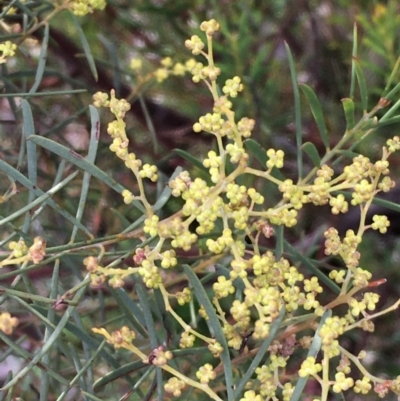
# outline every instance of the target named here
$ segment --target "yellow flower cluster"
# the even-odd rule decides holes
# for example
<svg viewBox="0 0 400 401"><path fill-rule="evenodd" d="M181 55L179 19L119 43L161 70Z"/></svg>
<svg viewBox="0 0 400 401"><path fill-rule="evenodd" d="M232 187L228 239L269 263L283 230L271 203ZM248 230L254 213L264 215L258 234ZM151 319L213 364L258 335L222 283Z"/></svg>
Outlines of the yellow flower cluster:
<svg viewBox="0 0 400 401"><path fill-rule="evenodd" d="M32 244L29 248L22 239L17 242L15 241L11 241L8 246L11 251L12 251L7 258L0 262L0 268L7 265L11 265L25 263L31 261L35 264L39 264L43 260L46 255L46 242L43 238L39 237L35 237Z"/></svg>
<svg viewBox="0 0 400 401"><path fill-rule="evenodd" d="M11 317L10 313L5 312L4 313L0 313L0 331L1 331L7 335L11 335L15 327L17 327L19 323L19 320L15 317Z"/></svg>
<svg viewBox="0 0 400 401"><path fill-rule="evenodd" d="M116 99L114 90L112 89L110 99L107 93L97 92L93 97L95 107L108 107L112 113L117 119L109 123L107 132L114 139L109 149L124 161L126 167L130 169L134 174L140 183L143 178L147 178L154 182L158 181L157 166L146 164L142 165L142 161L137 158L135 153L129 151L129 140L126 133L126 125L124 121L124 117L131 107L127 100L123 99ZM135 197L129 190L124 190L122 193L125 203L129 203L138 198L147 206L147 208L151 214L151 211L142 189L140 197Z"/></svg>
<svg viewBox="0 0 400 401"><path fill-rule="evenodd" d="M106 0L70 0L70 5L71 9L75 15L80 16L84 16L88 14L92 13L96 10L104 10L106 6Z"/></svg>
<svg viewBox="0 0 400 401"><path fill-rule="evenodd" d="M2 64L6 63L7 59L7 58L12 57L15 55L15 52L17 48L17 46L16 44L11 42L12 41L4 41L6 42L0 44L0 64Z"/></svg>
<svg viewBox="0 0 400 401"><path fill-rule="evenodd" d="M164 287L165 270L180 265L174 249L192 250L195 243L210 258L223 258L228 261L230 270L218 276L213 285L213 303L229 347L241 353L245 339L261 341L270 335L272 325L284 308L289 319L294 317L293 311L311 311L305 327L314 330L314 321L338 305L346 305L345 315L327 317L317 333L321 340L322 361L310 356L303 361L298 373L300 377L315 376L327 388L338 393L353 387L355 392L366 393L371 388L370 379L366 377L356 381L349 377L350 363L339 343L339 339L346 331L356 327L372 331L374 326L367 312L375 310L380 296L368 291L361 297L353 296L362 288L368 287L371 274L359 266L360 255L358 248L365 230L372 229L385 233L390 224L386 216L375 215L370 226L365 226L365 214L377 192L388 192L395 184L390 178L388 157L395 151L400 149L400 138L389 139L383 148L381 159L373 163L365 156L354 157L350 164L337 173L326 163L312 170L308 176L296 183L290 178L277 178L276 170L285 168L285 155L282 150L270 148L266 152L266 163L262 171L250 167L245 142L255 128L255 121L247 117L237 120L232 102L245 88L240 78L236 76L226 80L220 91L217 86L220 69L215 66L212 51L213 36L220 26L214 19L201 24L201 29L206 35L206 42L194 35L184 43L194 56L205 58L205 64L192 59L178 67L168 58L164 59L156 80L162 81L173 71L190 71L194 82L201 82L209 88L214 101L212 110L199 118L192 128L195 133L205 132L215 136L216 148L208 152L203 161L207 176L192 178L188 171L182 171L168 183L172 196L182 199L182 209L174 215L162 220L153 211L144 194L142 180L146 178L154 182L158 179L157 167L147 164L143 165L129 149L129 142L126 135L124 117L130 106L126 100L98 92L94 97L94 105L108 107L117 119L108 125L108 132L114 140L110 148L137 177L141 193L137 197L128 190L122 192L124 202L128 204L135 200L141 201L146 209L143 232L152 243L144 249L136 249L134 258L137 268L125 269L123 274L115 269L102 268L92 261L87 261L88 270L100 281L113 273L114 284L120 284L130 272L140 273L147 288L158 288L163 294L167 309L183 328L179 343L181 348L192 347L197 337L207 342L209 350L217 359L224 350L223 345L213 339L208 339L181 320L169 305L168 297L173 296L181 306L193 301L191 289L187 288L170 295ZM331 227L325 231L325 255L341 256L346 268L331 271L329 277L342 286L340 294L327 305L321 305L319 296L324 290L317 277L306 277L284 256L276 256L270 251L260 250L260 238L274 236L272 225L295 226L300 211L307 202L316 206L329 205L333 214L346 213L351 206L362 205L364 218L357 233L350 229L341 239L337 230ZM293 334L288 341L278 341L270 347L269 363L256 368L258 391L245 391L241 401L259 400L277 397L278 387L285 401L289 400L295 389L291 382L280 384L276 379L297 347L310 348L311 336L298 339ZM265 207L267 201L259 191L259 187L243 184L243 178L251 175L270 181L279 189L282 199L273 207ZM199 381L191 385L209 393L208 383L216 377L210 363L197 370L196 376ZM179 398L188 381L175 372L164 388L168 392ZM148 362L170 370L168 352L158 348L152 351ZM338 356L342 359L333 380L326 381L318 375L331 364L331 359ZM142 63L134 59L131 64L132 70L140 70ZM207 308L200 306L197 313L207 320ZM230 308L222 307L219 302L224 298L229 298ZM352 191L350 199L338 192L344 190ZM232 295L239 292L241 299L232 299ZM218 396L213 392L211 398L218 400Z"/></svg>

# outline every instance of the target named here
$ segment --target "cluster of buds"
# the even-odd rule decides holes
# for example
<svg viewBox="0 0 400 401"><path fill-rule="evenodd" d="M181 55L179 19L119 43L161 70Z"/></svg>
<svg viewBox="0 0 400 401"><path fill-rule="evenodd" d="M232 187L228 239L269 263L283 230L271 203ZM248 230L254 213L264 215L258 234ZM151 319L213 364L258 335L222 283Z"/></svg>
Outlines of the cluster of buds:
<svg viewBox="0 0 400 401"><path fill-rule="evenodd" d="M155 237L158 233L158 217L154 215L151 207L146 197L142 180L146 178L153 182L158 181L158 174L156 165L144 164L142 167L142 161L136 157L135 153L128 151L129 141L126 132L124 118L126 114L130 109L130 105L128 101L124 99L116 99L114 90L112 90L110 98L107 93L97 92L93 97L95 107L108 107L116 119L108 124L108 134L114 139L109 149L116 154L133 173L139 183L140 194L136 196L126 188L122 192L123 199L125 204L129 204L136 200L141 201L144 205L148 216L145 222L144 232ZM86 261L90 268L89 270L92 284L98 286L105 282L110 276L109 283L113 288L123 287L125 278L134 273L138 273L142 276L145 283L149 288L157 288L161 282L161 278L158 272L158 268L154 263L154 258L149 258L145 255L138 264L138 255L135 255L134 262L141 266L135 268L131 267L127 269L116 269L111 267L105 268ZM163 269L173 266L177 263L174 253L165 253L165 260L162 265Z"/></svg>
<svg viewBox="0 0 400 401"><path fill-rule="evenodd" d="M9 248L12 252L12 256L15 258L20 258L27 254L28 252L28 248L24 241L22 239L17 242L16 241L12 241L8 244Z"/></svg>
<svg viewBox="0 0 400 401"><path fill-rule="evenodd" d="M108 107L117 119L109 123L107 133L114 139L110 146L110 150L123 160L127 168L129 168L135 175L138 181L147 178L154 182L158 181L157 167L153 165L145 164L142 167L142 163L133 152L128 152L129 140L126 133L126 125L124 121L124 117L131 107L128 101L124 99L117 99L115 96L115 91L112 89L110 99L107 93L97 92L93 97L95 107ZM128 191L124 191L123 195L125 204L129 201L132 201L136 198Z"/></svg>
<svg viewBox="0 0 400 401"><path fill-rule="evenodd" d="M0 262L0 268L6 265L18 264L31 261L35 264L39 264L43 260L46 255L46 242L43 238L38 236L34 238L33 243L29 248L22 239L17 242L15 241L11 241L8 246L11 251L10 255L7 258Z"/></svg>
<svg viewBox="0 0 400 401"><path fill-rule="evenodd" d="M39 237L35 237L33 243L30 248L29 246L28 254L30 258L34 264L39 264L44 258L46 254L46 242L43 238Z"/></svg>
<svg viewBox="0 0 400 401"><path fill-rule="evenodd" d="M184 381L175 377L173 377L168 380L168 382L164 385L165 391L171 394L175 397L180 397L182 393L182 391L186 385Z"/></svg>
<svg viewBox="0 0 400 401"><path fill-rule="evenodd" d="M3 312L5 313L0 313L0 331L1 331L7 335L11 335L14 329L14 328L18 326L19 322L18 318L14 317L10 317L12 316L7 312Z"/></svg>
<svg viewBox="0 0 400 401"><path fill-rule="evenodd" d="M106 6L106 0L69 0L69 1L67 5L72 11L75 15L80 16L84 16L88 14L92 13L96 10L104 10Z"/></svg>
<svg viewBox="0 0 400 401"><path fill-rule="evenodd" d="M7 62L7 58L15 56L15 52L17 48L16 44L10 41L4 41L6 42L0 44L0 64L3 64Z"/></svg>
<svg viewBox="0 0 400 401"><path fill-rule="evenodd" d="M129 267L125 269L109 267L104 267L100 265L97 257L91 256L87 256L83 261L83 263L90 275L91 283L93 287L98 287L102 285L107 280L110 285L114 288L122 288L125 284L125 279L132 274L136 273L141 269L133 267Z"/></svg>
<svg viewBox="0 0 400 401"><path fill-rule="evenodd" d="M195 60L193 59L188 60L184 63L178 62L175 63L170 57L166 57L160 60L160 67L156 69L146 73L146 66L141 57L135 57L130 60L129 67L130 69L136 76L137 81L142 85L151 81L155 79L157 83L161 83L167 79L172 76L182 76L189 72L193 70L196 64Z"/></svg>

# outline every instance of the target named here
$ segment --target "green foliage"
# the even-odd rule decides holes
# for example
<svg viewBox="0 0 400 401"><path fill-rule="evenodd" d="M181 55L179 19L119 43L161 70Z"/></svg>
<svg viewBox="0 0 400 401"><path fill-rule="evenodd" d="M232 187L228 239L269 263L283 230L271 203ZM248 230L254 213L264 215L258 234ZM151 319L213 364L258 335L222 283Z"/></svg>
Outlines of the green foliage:
<svg viewBox="0 0 400 401"><path fill-rule="evenodd" d="M398 14L396 1L373 4L354 15L349 14L347 0L334 11L323 5L300 5L301 11L285 2L238 2L228 5L218 1L139 2L109 1L106 10L104 1L13 1L2 5L0 59L2 74L0 101L1 177L0 337L3 343L0 369L12 362L14 371L2 376L2 399L166 400L170 399L223 400L326 400L334 393L353 400L361 392L366 400L400 395L399 372L383 358L368 366L366 355L375 350L365 345L365 351L351 344L373 335L386 353L381 336L389 337L397 330L389 313L398 308L400 296L392 284L399 278L390 267L399 255L380 251L370 233L391 230L387 210L400 211L400 203L378 198L394 187L400 138L392 133L400 121L399 102ZM353 27L353 47L348 39L354 16L362 30L363 42L359 41L359 26ZM378 304L380 290L384 285L382 275L389 279L389 291ZM313 45L311 53L297 38ZM376 264L388 267L383 275Z"/></svg>

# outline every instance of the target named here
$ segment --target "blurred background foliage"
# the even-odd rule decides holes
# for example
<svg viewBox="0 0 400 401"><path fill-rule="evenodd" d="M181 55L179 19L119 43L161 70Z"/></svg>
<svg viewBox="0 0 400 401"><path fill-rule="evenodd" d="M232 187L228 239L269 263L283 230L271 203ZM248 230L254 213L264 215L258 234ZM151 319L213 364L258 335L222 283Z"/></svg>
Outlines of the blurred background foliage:
<svg viewBox="0 0 400 401"><path fill-rule="evenodd" d="M20 44L16 57L1 65L0 118L1 158L24 171L27 166L18 163L21 143L21 113L17 110L22 96L28 99L33 112L36 132L85 155L89 142L90 123L87 110L94 92L115 89L117 96L129 98L133 108L127 119L131 149L146 162L156 163L165 177L161 185L150 184L148 190L154 201L171 174L178 165L193 169L174 149L182 149L201 159L213 144L209 136L192 132L193 123L212 108L212 100L206 87L193 83L190 76L172 76L160 83L151 76L166 56L176 62L185 62L190 56L183 41L198 31L200 21L214 18L220 22L222 34L215 41L215 59L222 72L222 80L240 75L245 85L244 93L233 102L239 118L245 116L256 119L255 139L265 148L282 148L288 156L285 175L297 179L293 91L285 45L289 45L295 60L299 80L314 89L322 105L331 145L337 143L346 129L341 99L349 97L353 26L357 24L359 48L357 57L365 72L369 94L369 109L400 80L399 70L392 79L392 86L384 90L392 71L399 62L400 48L400 7L397 0L379 1L352 0L328 1L292 0L252 0L235 2L230 0L108 0L105 11L77 19L66 11L51 19L44 75L37 90L29 97L23 96L34 84L41 50L46 34L44 28L36 29L25 39L20 34L49 14L51 1L14 1L15 15L1 15L1 41L17 38ZM400 230L399 214L391 214L392 230L389 236L367 235L361 249L363 266L371 270L375 278L387 277L388 283L377 289L382 297L381 308L399 298ZM357 354L357 348L370 350L369 370L393 377L400 375L400 320L397 312L376 322L376 333L372 335L358 331L349 335L347 348ZM120 232L140 216L135 208L124 205L120 196L99 181L93 179L83 222L95 236L102 237ZM291 239L327 268L336 261L324 259L320 245L321 226L335 224L340 228L354 228L354 212L335 219L323 207L318 215L306 207L299 224L291 234ZM136 185L131 175L108 150L110 141L105 129L111 116L103 112L97 165L134 193ZM118 320L115 301L108 291L94 291L87 297L81 314L83 325L89 328L108 319ZM46 235L50 247L67 243L70 227L58 213L46 209L39 222L33 224L32 235ZM59 164L59 157L41 148L38 166L38 186L44 190L51 187ZM356 149L372 159L377 158L385 139L398 133L399 123L381 129ZM82 178L78 177L56 195L55 200L73 215L78 205ZM312 141L322 154L324 148L308 104L302 102L303 142ZM42 331L36 319L26 315L26 321L18 329L32 351L42 340ZM75 255L63 263L64 291L83 278L80 258ZM24 400L38 400L39 372L34 372L19 388ZM38 293L46 293L50 280L49 267L31 271L29 277ZM28 193L22 190L11 202L0 205L0 214L5 217L25 204ZM128 391L129 387L109 384L99 398L107 400ZM130 69L131 58L142 58L143 68L139 74ZM83 42L85 36L96 66L96 74L90 66ZM392 176L398 176L399 161L392 158ZM2 194L10 185L3 175L0 182ZM396 191L390 200L400 204L400 191ZM1 284L11 283L4 268ZM170 201L166 214L176 210L177 205ZM8 229L4 228L0 240L6 240ZM0 1L0 8L8 7L9 1ZM130 244L122 244L117 250L129 249ZM92 305L90 296L97 297L96 307ZM60 363L67 376L70 368ZM21 306L13 305L22 315ZM347 400L359 399L349 394ZM356 91L355 102L361 99Z"/></svg>

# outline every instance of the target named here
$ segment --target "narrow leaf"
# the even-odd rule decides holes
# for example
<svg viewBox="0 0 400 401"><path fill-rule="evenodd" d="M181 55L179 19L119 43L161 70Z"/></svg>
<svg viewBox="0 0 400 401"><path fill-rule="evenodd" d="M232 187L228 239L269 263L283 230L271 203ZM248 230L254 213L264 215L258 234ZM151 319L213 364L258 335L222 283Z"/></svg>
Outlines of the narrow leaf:
<svg viewBox="0 0 400 401"><path fill-rule="evenodd" d="M97 152L100 136L100 119L98 111L94 106L90 105L89 108L91 120L91 131L90 136L89 149L87 159L89 162L94 163L96 158Z"/></svg>
<svg viewBox="0 0 400 401"><path fill-rule="evenodd" d="M84 331L71 322L66 322L65 329L67 330L79 339L83 343L87 344L91 349L97 351L101 345L102 341L99 341L97 336L94 336L92 332L88 333ZM109 351L107 348L103 348L100 353L101 357L109 364L114 368L118 368L120 366L119 363ZM36 305L33 307L38 311L45 317L47 313L47 309ZM55 315L55 321L58 325L62 318L61 316ZM130 378L126 377L127 382L133 385L134 381Z"/></svg>
<svg viewBox="0 0 400 401"><path fill-rule="evenodd" d="M79 372L77 372L76 376L70 381L68 386L60 395L57 399L56 401L62 401L66 398L70 391L70 390L83 375L87 370L89 372L92 367L94 362L97 357L101 352L106 344L106 340L103 340L103 341L98 348L93 354L90 358L86 359L86 363L85 364ZM87 385L89 391L91 391L91 386L93 389L93 385L88 384L90 385Z"/></svg>
<svg viewBox="0 0 400 401"><path fill-rule="evenodd" d="M98 147L99 139L100 124L98 111L94 106L90 105L89 109L91 118L91 131L90 136L89 149L87 158L88 162L92 163L94 164L96 157ZM82 218L86 203L87 197L89 192L91 176L89 172L85 171L84 176L82 181L82 185L80 193L80 197L76 214L76 220L80 222ZM78 227L74 226L72 233L71 232L70 242L74 242L76 235L78 231Z"/></svg>
<svg viewBox="0 0 400 401"><path fill-rule="evenodd" d="M261 74L265 74L265 70L264 66L265 64L265 60L267 60L269 52L270 52L270 44L265 43L257 50L257 54L252 62L250 76L254 77L255 81L253 82L256 82L257 78L259 78Z"/></svg>
<svg viewBox="0 0 400 401"><path fill-rule="evenodd" d="M324 144L325 148L329 149L329 143L327 130L323 114L321 105L315 93L312 88L302 83L300 86L309 103L312 113L317 125L322 141Z"/></svg>
<svg viewBox="0 0 400 401"><path fill-rule="evenodd" d="M28 172L28 177L34 186L37 184L37 158L36 145L28 141L28 138L35 133L33 118L32 112L29 104L24 98L21 102L21 107L23 115L23 130L24 138L26 141L27 156ZM35 198L33 190L30 191L29 201L31 201Z"/></svg>
<svg viewBox="0 0 400 401"><path fill-rule="evenodd" d="M275 256L276 260L282 259L281 258L283 253L284 247L283 238L284 240L284 227L283 225L279 225L274 228L276 241L275 250Z"/></svg>
<svg viewBox="0 0 400 401"><path fill-rule="evenodd" d="M153 150L156 156L159 154L159 143L155 129L152 119L151 114L149 111L145 101L142 95L140 93L138 97L143 114L144 115L147 127L150 134L151 141L153 145Z"/></svg>
<svg viewBox="0 0 400 401"><path fill-rule="evenodd" d="M27 351L24 347L20 346L18 342L13 340L2 332L0 330L0 340L7 345L8 345L14 354L23 358L26 360L32 360L32 354ZM56 380L64 385L68 385L68 380L58 373L54 371L51 367L46 364L42 362L42 366L48 373L51 376ZM0 389L0 397L4 394L7 392L1 391L4 389ZM8 384L5 382L3 383L6 385Z"/></svg>
<svg viewBox="0 0 400 401"><path fill-rule="evenodd" d="M22 92L2 93L0 94L0 98L5 97L5 98L26 97L37 97L54 96L58 96L75 94L84 93L88 91L85 89L74 89L76 90L54 91L39 92L31 93Z"/></svg>
<svg viewBox="0 0 400 401"><path fill-rule="evenodd" d="M283 306L280 311L278 318L272 323L270 328L270 332L268 336L264 341L257 352L245 374L241 379L235 390L235 401L239 401L239 400L246 385L250 380L252 376L267 352L272 342L275 338L278 331L281 325L283 319L285 315L285 307Z"/></svg>
<svg viewBox="0 0 400 401"><path fill-rule="evenodd" d="M0 221L0 227L15 219L21 215L31 210L37 206L40 205L47 200L66 185L70 181L76 176L76 174L72 174L62 182L58 184L45 193L43 193L34 200L30 202L26 205L20 208L15 212L9 215L5 218ZM38 191L34 189L36 187L32 184L32 190L35 195ZM0 170L2 170L2 162L0 159Z"/></svg>
<svg viewBox="0 0 400 401"><path fill-rule="evenodd" d="M76 307L77 306L69 306L64 313L57 325L54 331L48 339L46 343L44 343L40 349L24 368L17 373L10 382L9 382L2 388L3 392L11 388L32 370L52 348L59 339L65 327L68 323L71 316ZM86 291L86 286L77 291L72 301L78 303Z"/></svg>
<svg viewBox="0 0 400 401"><path fill-rule="evenodd" d="M52 195L52 190L54 193L54 188L59 189L58 185L54 187L46 193L38 188L27 178L17 170L0 159L0 170L4 172L15 180L19 182L24 186L30 190L33 190L36 196L47 195L41 201L45 201L54 209L74 225L76 225L86 234L91 237L91 233L79 222L72 216L49 197ZM73 173L58 184L57 185L68 182L76 176L78 172ZM37 204L42 203L36 199ZM0 224L4 224L4 218ZM9 219L10 215L6 218Z"/></svg>
<svg viewBox="0 0 400 401"><path fill-rule="evenodd" d="M81 26L78 21L74 14L71 12L70 14L75 27L80 39L83 49L85 55L89 65L89 67L95 80L97 81L98 79L98 75L96 67L93 56L92 55L89 44L85 36Z"/></svg>
<svg viewBox="0 0 400 401"><path fill-rule="evenodd" d="M124 313L128 321L132 324L133 328L145 338L148 338L148 334L143 326L145 325L145 321L143 313L137 305L127 294L124 290L120 288L114 289L110 286L108 289L113 296L117 301L121 309Z"/></svg>
<svg viewBox="0 0 400 401"><path fill-rule="evenodd" d="M394 97L400 89L400 82L398 83L397 83L393 89L386 95L386 98L390 100L393 100Z"/></svg>
<svg viewBox="0 0 400 401"><path fill-rule="evenodd" d="M93 386L93 390L98 391L102 387L111 382L129 374L140 369L147 367L146 372L144 375L146 378L148 374L154 370L154 366L146 364L142 361L135 361L124 365L104 375L95 382ZM135 386L136 388L136 383Z"/></svg>
<svg viewBox="0 0 400 401"><path fill-rule="evenodd" d="M113 74L113 87L115 90L117 98L120 96L121 88L121 74L119 64L119 59L116 44L114 41L109 40L106 36L102 34L98 34L98 37L103 44L106 48L109 54L109 60L112 68Z"/></svg>
<svg viewBox="0 0 400 401"><path fill-rule="evenodd" d="M309 157L313 163L315 167L320 167L321 161L318 151L314 144L310 142L307 142L302 145L301 150L303 150Z"/></svg>
<svg viewBox="0 0 400 401"><path fill-rule="evenodd" d="M338 150L336 153L340 154L350 159L354 159L352 158L359 156L359 153L344 149L340 149L342 150Z"/></svg>
<svg viewBox="0 0 400 401"><path fill-rule="evenodd" d="M151 312L149 299L148 294L143 286L141 278L136 274L135 279L135 286L143 312L148 334L149 334L150 345L152 349L158 348L158 343L157 332L154 321L153 316ZM158 397L159 401L163 401L164 390L162 376L162 371L158 366L156 369L156 379L159 390L158 393ZM161 319L157 321L162 321Z"/></svg>
<svg viewBox="0 0 400 401"><path fill-rule="evenodd" d="M293 57L290 49L287 43L285 41L285 46L290 68L292 82L294 95L295 111L296 142L297 149L300 149L302 145L302 131L301 112L301 108L299 87L297 79L297 75L296 71ZM303 177L303 156L302 152L297 152L297 160L299 180Z"/></svg>
<svg viewBox="0 0 400 401"><path fill-rule="evenodd" d="M344 110L346 122L346 132L349 132L355 125L355 106L353 100L350 98L345 98L341 99Z"/></svg>
<svg viewBox="0 0 400 401"><path fill-rule="evenodd" d="M354 59L353 58L353 63L354 65L358 83L360 92L362 107L364 112L367 112L368 106L368 94L367 85L364 73L360 64L358 60Z"/></svg>
<svg viewBox="0 0 400 401"><path fill-rule="evenodd" d="M266 154L266 150L262 147L261 147L259 143L252 139L248 139L244 141L245 149L257 159L264 168L265 168L268 158Z"/></svg>
<svg viewBox="0 0 400 401"><path fill-rule="evenodd" d="M232 368L227 341L225 336L222 330L221 325L214 308L201 282L193 270L191 266L185 265L183 267L186 274L199 302L204 308L206 310L210 325L215 333L216 340L220 343L223 348L223 352L221 354L221 360L224 367L225 377L225 382L227 391L228 401L233 401L234 397L233 390L234 386Z"/></svg>
<svg viewBox="0 0 400 401"><path fill-rule="evenodd" d="M183 150L179 149L174 149L173 152L174 153L190 163L192 165L202 171L206 173L208 172L207 168L203 166L202 162L198 159L193 156L189 153Z"/></svg>
<svg viewBox="0 0 400 401"><path fill-rule="evenodd" d="M385 122L392 118L393 115L397 110L400 106L400 99L395 102L385 114L380 120L381 123L385 121Z"/></svg>
<svg viewBox="0 0 400 401"><path fill-rule="evenodd" d="M373 203L379 206L382 206L395 211L398 212L400 212L400 205L396 203L386 200L377 198L374 198Z"/></svg>
<svg viewBox="0 0 400 401"><path fill-rule="evenodd" d="M393 124L395 123L399 123L400 121L400 116L396 116L398 117L394 117L387 120L381 121L383 122L378 122L378 124L376 126L377 128L380 127L387 125Z"/></svg>
<svg viewBox="0 0 400 401"><path fill-rule="evenodd" d="M161 193L153 207L153 211L155 212L161 209L167 202L170 199L172 191L168 184L166 183L164 188ZM173 180L178 174L174 173L170 180ZM179 166L178 168L180 171L182 170Z"/></svg>
<svg viewBox="0 0 400 401"><path fill-rule="evenodd" d="M38 66L36 72L35 79L33 85L29 91L30 94L35 93L39 87L40 83L41 83L45 68L46 64L47 56L47 50L49 38L49 25L50 24L46 23L44 31L44 34L42 42L41 50L40 52Z"/></svg>
<svg viewBox="0 0 400 401"><path fill-rule="evenodd" d="M321 347L322 342L321 338L318 333L328 317L332 316L332 310L327 310L323 315L317 329L310 347L307 357L311 356L315 358ZM299 379L296 385L293 393L289 401L296 401L300 400L304 389L308 380L309 376L304 377Z"/></svg>
<svg viewBox="0 0 400 401"><path fill-rule="evenodd" d="M353 30L353 43L352 56L352 60L354 60L357 58L358 48L358 34L357 27L356 23L354 23ZM353 61L352 64L351 73L350 92L349 97L354 100L355 82L355 65Z"/></svg>
<svg viewBox="0 0 400 401"><path fill-rule="evenodd" d="M42 147L47 149L63 158L72 163L84 171L88 173L97 178L116 191L116 192L121 193L125 188L99 168L92 163L91 163L78 154L77 154L66 147L52 140L35 135L29 137L33 142ZM141 203L135 201L131 203L144 213L144 208Z"/></svg>

